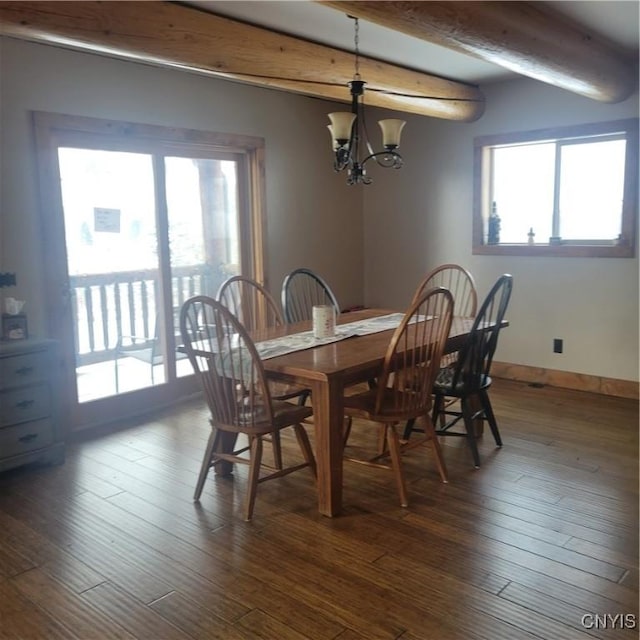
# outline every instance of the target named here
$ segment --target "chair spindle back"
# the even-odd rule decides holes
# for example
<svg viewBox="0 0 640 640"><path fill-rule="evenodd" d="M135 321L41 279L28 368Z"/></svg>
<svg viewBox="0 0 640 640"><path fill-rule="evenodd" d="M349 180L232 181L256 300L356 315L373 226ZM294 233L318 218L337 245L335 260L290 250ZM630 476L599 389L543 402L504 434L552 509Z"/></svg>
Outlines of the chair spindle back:
<svg viewBox="0 0 640 640"><path fill-rule="evenodd" d="M216 298L232 312L249 332L253 332L284 324L282 314L274 299L264 286L252 279L245 276L233 276L225 281L219 288Z"/></svg>
<svg viewBox="0 0 640 640"><path fill-rule="evenodd" d="M312 311L314 305L328 305L333 307L337 315L339 311L339 306L336 297L327 283L318 275L306 268L300 268L291 272L284 280L282 290L282 306L286 323L294 323L312 319Z"/></svg>
<svg viewBox="0 0 640 640"><path fill-rule="evenodd" d="M428 414L432 401L432 387L439 368L444 347L449 334L452 320L454 303L452 295L446 288L438 287L426 291L412 303L390 341L384 361L382 374L378 379L378 391L376 401L376 414L390 413L401 419L407 417Z"/></svg>
<svg viewBox="0 0 640 640"><path fill-rule="evenodd" d="M454 316L475 317L477 309L477 291L472 274L462 266L455 264L443 264L430 271L418 287L414 295L414 301L423 292L434 287L444 287L450 291L454 300Z"/></svg>
<svg viewBox="0 0 640 640"><path fill-rule="evenodd" d="M249 432L272 421L272 403L262 363L253 343L244 326L223 303L206 296L196 296L185 302L181 311L180 326L185 351L200 381L211 415L212 424L223 430Z"/></svg>
<svg viewBox="0 0 640 640"><path fill-rule="evenodd" d="M502 323L504 319L511 295L513 286L513 277L509 274L503 274L498 279L485 298L477 314L468 339L459 353L458 360L453 369L452 384L454 389L458 383L463 383L470 392L481 387L489 373L497 345Z"/></svg>

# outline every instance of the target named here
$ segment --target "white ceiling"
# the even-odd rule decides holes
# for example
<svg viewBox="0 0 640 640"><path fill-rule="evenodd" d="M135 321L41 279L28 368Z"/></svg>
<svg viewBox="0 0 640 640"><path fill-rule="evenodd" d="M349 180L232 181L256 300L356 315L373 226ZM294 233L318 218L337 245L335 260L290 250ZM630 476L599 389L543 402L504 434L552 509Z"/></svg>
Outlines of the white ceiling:
<svg viewBox="0 0 640 640"><path fill-rule="evenodd" d="M340 11L306 0L265 0L253 1L231 0L202 0L183 3L208 11L342 49L353 50L353 21ZM452 79L478 84L517 77L515 73L497 65L367 22L360 20L360 50L363 55ZM560 0L543 3L564 14L599 36L637 54L639 46L639 1Z"/></svg>

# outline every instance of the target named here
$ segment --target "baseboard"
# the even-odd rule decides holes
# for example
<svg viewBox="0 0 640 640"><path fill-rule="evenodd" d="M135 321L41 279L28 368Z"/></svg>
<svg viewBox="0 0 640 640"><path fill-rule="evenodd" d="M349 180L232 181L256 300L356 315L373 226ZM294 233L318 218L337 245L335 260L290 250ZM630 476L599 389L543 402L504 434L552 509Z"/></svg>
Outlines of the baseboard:
<svg viewBox="0 0 640 640"><path fill-rule="evenodd" d="M564 371L499 362L492 362L491 375L494 377L548 385L552 386L633 399L639 399L639 383L634 381L616 379Z"/></svg>

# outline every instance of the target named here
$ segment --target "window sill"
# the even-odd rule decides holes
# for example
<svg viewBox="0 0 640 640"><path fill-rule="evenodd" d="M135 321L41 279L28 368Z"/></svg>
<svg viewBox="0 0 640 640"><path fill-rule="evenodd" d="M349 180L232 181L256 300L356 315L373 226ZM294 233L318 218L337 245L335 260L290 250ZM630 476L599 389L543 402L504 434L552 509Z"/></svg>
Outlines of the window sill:
<svg viewBox="0 0 640 640"><path fill-rule="evenodd" d="M583 258L587 257L634 258L634 247L626 244L614 245L567 245L560 245L538 244L533 245L523 244L500 244L492 245L484 244L473 246L472 255L491 255L537 257L574 257Z"/></svg>

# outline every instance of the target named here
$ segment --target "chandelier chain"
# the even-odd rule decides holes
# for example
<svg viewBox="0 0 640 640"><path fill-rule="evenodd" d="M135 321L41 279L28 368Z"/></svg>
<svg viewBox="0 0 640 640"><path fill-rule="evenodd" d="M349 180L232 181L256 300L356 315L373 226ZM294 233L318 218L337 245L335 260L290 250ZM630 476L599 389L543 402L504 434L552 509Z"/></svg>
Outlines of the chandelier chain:
<svg viewBox="0 0 640 640"><path fill-rule="evenodd" d="M354 41L355 63L355 69L354 80L360 80L360 74L359 69L360 65L359 52L359 18L355 17Z"/></svg>

